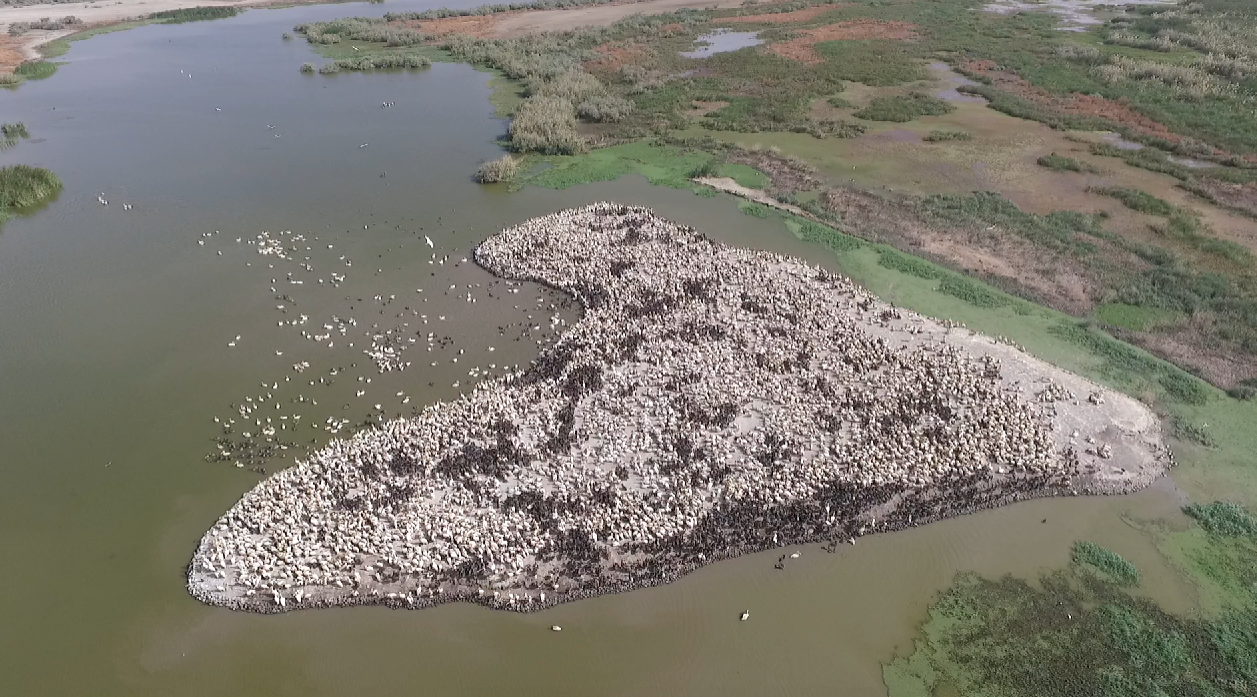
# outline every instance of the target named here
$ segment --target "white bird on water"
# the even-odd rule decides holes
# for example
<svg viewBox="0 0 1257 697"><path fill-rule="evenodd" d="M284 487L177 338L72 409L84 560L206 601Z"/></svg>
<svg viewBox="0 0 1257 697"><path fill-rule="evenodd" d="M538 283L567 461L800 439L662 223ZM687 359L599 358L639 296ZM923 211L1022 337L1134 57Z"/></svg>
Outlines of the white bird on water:
<svg viewBox="0 0 1257 697"><path fill-rule="evenodd" d="M551 630L555 632L558 632L563 631L562 630L561 626L557 625L552 625Z"/></svg>
<svg viewBox="0 0 1257 697"><path fill-rule="evenodd" d="M749 611L745 611L741 614L740 619L741 621L745 621L749 619Z"/></svg>
<svg viewBox="0 0 1257 697"><path fill-rule="evenodd" d="M430 248L434 248L434 244L430 237L425 235L425 239L424 237L426 243Z"/></svg>
<svg viewBox="0 0 1257 697"><path fill-rule="evenodd" d="M364 143L359 146L360 149L368 146L368 143Z"/></svg>

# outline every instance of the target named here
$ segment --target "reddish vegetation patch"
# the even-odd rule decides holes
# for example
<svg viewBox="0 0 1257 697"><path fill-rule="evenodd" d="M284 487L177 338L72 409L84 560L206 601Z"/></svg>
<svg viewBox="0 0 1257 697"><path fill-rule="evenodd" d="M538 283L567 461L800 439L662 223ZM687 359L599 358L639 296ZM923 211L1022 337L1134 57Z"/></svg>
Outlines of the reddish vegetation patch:
<svg viewBox="0 0 1257 697"><path fill-rule="evenodd" d="M784 57L811 64L821 63L822 59L814 50L815 44L828 41L841 40L884 40L907 41L919 38L916 26L910 23L898 21L884 21L868 19L857 19L844 21L818 28L802 30L797 38L785 42L773 44L768 47L770 51Z"/></svg>
<svg viewBox="0 0 1257 697"><path fill-rule="evenodd" d="M612 72L624 64L633 63L649 54L649 50L645 46L635 43L626 44L616 43L606 43L593 49L600 54L599 58L585 62L584 67L591 72Z"/></svg>
<svg viewBox="0 0 1257 697"><path fill-rule="evenodd" d="M843 6L841 5L823 5L790 12L748 15L719 19L715 23L756 23L779 24L808 21L828 11Z"/></svg>
<svg viewBox="0 0 1257 697"><path fill-rule="evenodd" d="M1099 117L1133 129L1144 135L1160 138L1170 142L1179 142L1182 138L1161 124L1135 111L1123 101L1116 101L1101 97L1077 94L1065 96L1056 95L1033 85L1014 73L998 70L994 62L983 60L966 62L960 66L964 72L983 76L990 80L991 85L1001 90L1062 113Z"/></svg>
<svg viewBox="0 0 1257 697"><path fill-rule="evenodd" d="M6 73L10 73L23 61L23 57L19 47L20 45L17 39L6 36L0 36L0 72Z"/></svg>
<svg viewBox="0 0 1257 697"><path fill-rule="evenodd" d="M483 38L494 36L497 21L501 15L494 15L449 17L436 20L393 22L397 24L407 26L435 36L442 36L452 34L460 34Z"/></svg>

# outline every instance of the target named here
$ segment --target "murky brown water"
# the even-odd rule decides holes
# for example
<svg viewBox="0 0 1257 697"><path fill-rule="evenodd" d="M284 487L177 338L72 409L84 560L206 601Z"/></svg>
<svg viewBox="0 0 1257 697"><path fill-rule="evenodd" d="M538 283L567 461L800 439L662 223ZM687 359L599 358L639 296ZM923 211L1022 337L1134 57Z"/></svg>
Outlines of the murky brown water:
<svg viewBox="0 0 1257 697"><path fill-rule="evenodd" d="M0 607L0 695L360 695L375 692L432 695L758 695L882 695L880 662L907 648L931 596L961 570L1026 575L1066 562L1070 542L1082 536L1111 547L1141 565L1149 594L1180 608L1186 595L1160 567L1150 541L1123 520L1173 515L1178 502L1161 489L1123 498L1036 501L895 534L869 537L832 555L810 546L782 572L771 552L710 566L670 586L574 603L528 617L462 605L415 612L362 608L259 617L203 606L185 595L183 571L198 538L260 476L230 463L205 463L220 418L252 396L294 442L320 444L331 436L310 423L405 412L465 390L472 367L526 362L536 348L514 323L547 326L551 298L532 289L489 297L490 276L461 260L484 235L543 212L603 199L646 205L725 241L826 261L826 253L790 238L779 223L742 215L728 199L706 199L632 178L559 192L533 189L514 194L474 185L466 175L495 154L503 123L492 118L485 75L464 66L439 65L422 72L304 77L296 68L311 57L305 45L278 38L296 22L385 11L380 5L252 11L229 21L143 28L76 43L57 76L0 95L5 121L25 121L35 138L0 154L0 165L21 162L50 167L67 183L60 199L33 217L11 221L0 232L0 554L5 560ZM386 330L403 325L454 337L456 345L427 352L425 340L408 350L409 370L379 375L363 353L373 323ZM262 255L248 241L264 230L304 235L290 262ZM358 321L331 346L301 337L301 330L321 334L333 315ZM305 313L307 325L278 326Z"/></svg>

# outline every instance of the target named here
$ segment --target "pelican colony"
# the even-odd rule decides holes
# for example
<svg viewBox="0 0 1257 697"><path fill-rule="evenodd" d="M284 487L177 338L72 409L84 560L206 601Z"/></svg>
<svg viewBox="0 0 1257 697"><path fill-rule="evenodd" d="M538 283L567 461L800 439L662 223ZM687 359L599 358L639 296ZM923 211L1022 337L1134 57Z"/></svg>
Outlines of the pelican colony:
<svg viewBox="0 0 1257 697"><path fill-rule="evenodd" d="M729 247L641 208L602 203L529 220L481 243L474 259L497 276L546 284L571 294L584 308L583 317L523 371L484 382L458 399L330 443L312 457L259 483L206 532L188 568L188 590L205 603L264 613L310 607L378 604L411 609L459 599L524 612L587 596L666 583L706 563L763 549L806 542L853 543L859 535L903 528L1020 499L1051 495L1128 492L1147 485L1172 463L1155 416L1142 404L1026 355L1015 347L887 305L843 277L780 255Z"/></svg>

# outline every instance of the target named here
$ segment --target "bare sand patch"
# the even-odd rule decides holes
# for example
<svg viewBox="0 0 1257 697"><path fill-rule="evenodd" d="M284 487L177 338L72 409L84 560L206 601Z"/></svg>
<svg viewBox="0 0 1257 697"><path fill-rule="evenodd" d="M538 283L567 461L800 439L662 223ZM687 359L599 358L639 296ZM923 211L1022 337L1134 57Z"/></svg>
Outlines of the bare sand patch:
<svg viewBox="0 0 1257 697"><path fill-rule="evenodd" d="M778 55L810 64L820 63L823 59L816 53L814 46L818 43L837 40L884 40L907 41L919 38L916 26L908 22L864 19L855 19L840 22L830 25L813 29L802 30L797 38L769 45L768 50Z"/></svg>
<svg viewBox="0 0 1257 697"><path fill-rule="evenodd" d="M561 10L524 11L504 14L495 26L495 35L507 37L549 31L569 30L583 27L608 25L635 14L649 15L670 13L684 8L727 8L741 6L742 0L649 0L645 2L630 3Z"/></svg>

